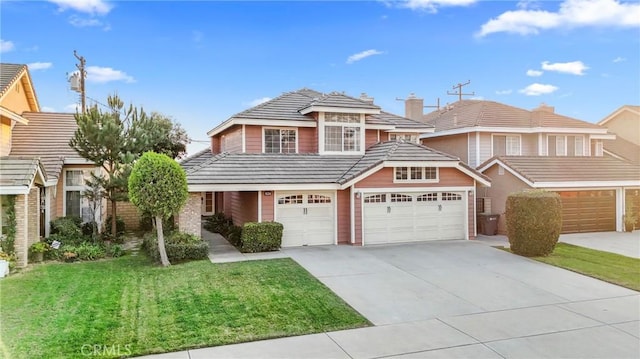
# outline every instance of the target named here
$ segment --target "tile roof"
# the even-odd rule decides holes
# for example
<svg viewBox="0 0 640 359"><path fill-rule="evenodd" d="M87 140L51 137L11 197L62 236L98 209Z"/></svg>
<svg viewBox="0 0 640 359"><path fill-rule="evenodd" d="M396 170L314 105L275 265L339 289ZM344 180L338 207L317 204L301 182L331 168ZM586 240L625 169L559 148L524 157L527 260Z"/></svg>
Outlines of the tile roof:
<svg viewBox="0 0 640 359"><path fill-rule="evenodd" d="M39 157L50 179L53 178L58 178L65 159L77 160L82 161L83 159L78 153L69 146L69 142L77 128L74 114L66 113L26 112L22 115L30 121L28 125L20 124L16 124L13 130L11 156L35 157Z"/></svg>
<svg viewBox="0 0 640 359"><path fill-rule="evenodd" d="M215 128L219 128L230 121L237 119L281 120L317 122L314 118L310 116L301 114L300 111L313 105L320 106L350 108L357 108L379 110L381 108L372 103L336 92L326 94L310 89L304 88L299 90L285 93L279 96L261 104L236 114ZM372 115L366 115L366 124L388 125L404 129L429 129L433 126L382 111L378 114Z"/></svg>
<svg viewBox="0 0 640 359"><path fill-rule="evenodd" d="M478 168L483 168L494 161L498 160L531 182L588 182L601 181L605 182L618 181L635 181L640 182L640 165L623 161L610 157L554 157L540 156L536 157L520 156L493 157Z"/></svg>
<svg viewBox="0 0 640 359"><path fill-rule="evenodd" d="M27 66L23 64L14 64L0 63L0 94L4 94L13 82L15 82L23 71L26 70Z"/></svg>
<svg viewBox="0 0 640 359"><path fill-rule="evenodd" d="M621 157L631 162L640 163L640 146L637 145L618 136L617 135L615 140L603 140L604 149L609 152Z"/></svg>
<svg viewBox="0 0 640 359"><path fill-rule="evenodd" d="M474 100L462 100L449 105L445 109L437 110L423 116L424 121L436 127L436 132L469 127L506 127L529 128L545 127L585 129L602 129L602 127L594 124L557 114L551 111L540 109L530 111L492 101Z"/></svg>
<svg viewBox="0 0 640 359"><path fill-rule="evenodd" d="M187 178L190 185L201 184L343 184L355 178L385 161L448 161L460 163L459 159L418 144L389 141L377 144L369 148L363 156L328 155L308 154L268 154L224 153L215 155L208 151L204 151L184 160L181 164L187 173ZM477 176L484 176L476 172Z"/></svg>
<svg viewBox="0 0 640 359"><path fill-rule="evenodd" d="M36 158L31 158L8 156L0 157L0 186L24 186L29 187L33 181L39 167L45 177L46 175L41 166L40 161Z"/></svg>

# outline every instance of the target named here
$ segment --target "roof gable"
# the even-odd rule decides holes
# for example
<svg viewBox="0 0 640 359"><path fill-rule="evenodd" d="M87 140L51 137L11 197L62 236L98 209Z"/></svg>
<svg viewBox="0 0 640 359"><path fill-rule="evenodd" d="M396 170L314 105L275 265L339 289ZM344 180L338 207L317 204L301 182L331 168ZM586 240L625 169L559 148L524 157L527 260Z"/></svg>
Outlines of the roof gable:
<svg viewBox="0 0 640 359"><path fill-rule="evenodd" d="M21 86L21 93L24 94L26 100L29 106L29 111L40 111L40 107L37 98L28 69L27 65L21 64L14 64L0 63L0 99L2 99L10 93L10 90L16 86ZM16 112L15 109L9 108L7 109Z"/></svg>
<svg viewBox="0 0 640 359"><path fill-rule="evenodd" d="M598 122L597 124L601 126L604 126L609 122L615 119L621 114L625 112L629 112L633 114L634 114L640 118L640 106L628 105L623 105L612 113L604 118L604 119Z"/></svg>
<svg viewBox="0 0 640 359"><path fill-rule="evenodd" d="M42 184L46 182L46 173L40 162L37 158L19 157L6 156L0 158L0 194L27 194L29 190L34 182Z"/></svg>

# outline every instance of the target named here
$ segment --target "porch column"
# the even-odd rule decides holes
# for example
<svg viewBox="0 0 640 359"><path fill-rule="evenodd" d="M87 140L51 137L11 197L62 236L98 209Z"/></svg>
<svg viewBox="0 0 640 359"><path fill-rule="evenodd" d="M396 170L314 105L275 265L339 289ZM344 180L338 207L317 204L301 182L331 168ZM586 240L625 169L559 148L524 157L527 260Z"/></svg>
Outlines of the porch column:
<svg viewBox="0 0 640 359"><path fill-rule="evenodd" d="M14 247L17 258L16 265L18 267L26 267L28 263L28 246L27 242L28 226L28 195L21 194L16 196L15 203L16 229Z"/></svg>
<svg viewBox="0 0 640 359"><path fill-rule="evenodd" d="M190 192L187 201L185 205L178 215L178 226L180 231L195 235L201 237L201 192Z"/></svg>

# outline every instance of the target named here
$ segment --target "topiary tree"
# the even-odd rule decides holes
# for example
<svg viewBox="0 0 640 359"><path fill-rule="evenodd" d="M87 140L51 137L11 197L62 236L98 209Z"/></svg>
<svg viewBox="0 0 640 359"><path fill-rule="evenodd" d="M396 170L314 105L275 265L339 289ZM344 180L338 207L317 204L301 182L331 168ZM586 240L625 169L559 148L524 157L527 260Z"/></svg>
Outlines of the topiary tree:
<svg viewBox="0 0 640 359"><path fill-rule="evenodd" d="M163 220L178 212L185 205L188 195L186 174L180 165L174 160L165 155L147 151L135 164L130 175L128 186L130 201L137 207L140 212L151 214L155 219L160 257L163 266L170 265L166 252L163 231Z"/></svg>
<svg viewBox="0 0 640 359"><path fill-rule="evenodd" d="M507 199L506 208L507 234L512 252L528 257L539 256L546 256L552 253L560 235L562 224L562 209L560 196L556 192L536 191L524 191L510 194Z"/></svg>

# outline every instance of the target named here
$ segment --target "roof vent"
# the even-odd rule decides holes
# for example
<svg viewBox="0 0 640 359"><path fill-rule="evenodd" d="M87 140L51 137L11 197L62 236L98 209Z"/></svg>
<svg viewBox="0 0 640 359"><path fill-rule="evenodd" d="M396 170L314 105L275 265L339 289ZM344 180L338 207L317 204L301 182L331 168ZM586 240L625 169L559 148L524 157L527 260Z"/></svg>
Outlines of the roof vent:
<svg viewBox="0 0 640 359"><path fill-rule="evenodd" d="M365 102L373 104L374 102L374 98L370 97L365 93L363 91L360 96L360 100Z"/></svg>

